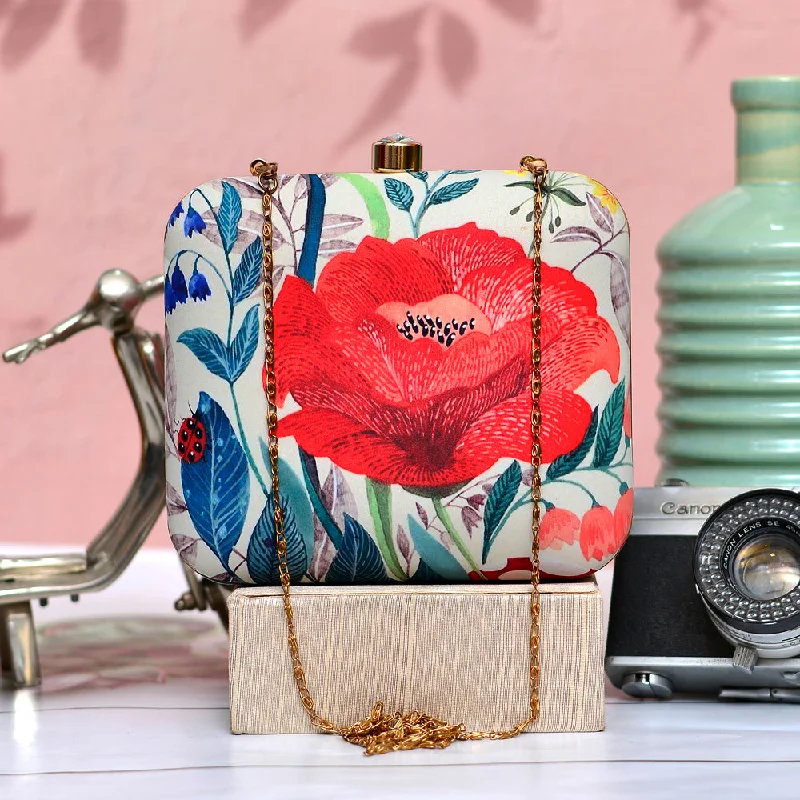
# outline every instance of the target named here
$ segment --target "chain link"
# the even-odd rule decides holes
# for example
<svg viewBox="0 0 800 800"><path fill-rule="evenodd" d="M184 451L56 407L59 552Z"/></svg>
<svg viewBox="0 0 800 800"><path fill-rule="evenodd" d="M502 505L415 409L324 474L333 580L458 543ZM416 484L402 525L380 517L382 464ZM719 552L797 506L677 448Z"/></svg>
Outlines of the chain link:
<svg viewBox="0 0 800 800"><path fill-rule="evenodd" d="M505 730L470 731L462 724L451 724L415 710L405 714L384 712L383 703L377 702L367 718L351 726L339 727L318 713L307 683L295 629L283 512L280 502L277 393L275 364L274 277L272 211L272 196L278 188L277 163L254 160L249 167L263 191L262 201L263 291L268 443L276 547L283 604L287 626L287 639L297 691L312 725L322 732L337 734L347 741L364 747L367 755L420 748L443 748L457 740L509 739L519 735L529 725L538 721L540 712L539 693L540 592L539 535L541 488L541 268L543 189L547 174L547 163L542 159L526 156L520 162L520 167L531 173L534 187L534 222L532 256L531 327L531 397L532 471L531 494L533 512L531 553L529 715L512 728Z"/></svg>

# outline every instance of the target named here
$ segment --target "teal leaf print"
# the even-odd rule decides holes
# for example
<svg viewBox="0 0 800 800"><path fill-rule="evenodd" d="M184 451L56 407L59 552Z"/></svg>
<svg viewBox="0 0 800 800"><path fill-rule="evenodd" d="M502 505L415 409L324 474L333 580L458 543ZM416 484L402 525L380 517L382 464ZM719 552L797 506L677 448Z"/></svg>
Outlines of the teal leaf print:
<svg viewBox="0 0 800 800"><path fill-rule="evenodd" d="M304 485L292 468L286 461L279 459L280 492L284 502L290 505L300 533L304 540L305 546L308 553L313 552L314 538L313 528L314 524L312 507ZM271 464L267 444L263 439L259 438L259 441L262 457L271 481Z"/></svg>
<svg viewBox="0 0 800 800"><path fill-rule="evenodd" d="M275 585L280 583L274 521L274 501L271 493L267 495L265 507L250 537L246 555L246 561L251 578L254 583L262 585ZM302 579L308 567L308 553L305 542L301 534L291 507L283 497L281 502L284 518L284 531L287 547L286 555L291 581L298 581Z"/></svg>
<svg viewBox="0 0 800 800"><path fill-rule="evenodd" d="M472 190L478 184L478 177L464 181L458 181L438 189L432 193L428 199L428 204L433 205L442 204L453 200L464 195Z"/></svg>
<svg viewBox="0 0 800 800"><path fill-rule="evenodd" d="M485 563L490 549L501 528L501 523L519 488L522 480L521 468L517 461L512 461L493 486L487 498L484 513L484 538L482 552L482 562Z"/></svg>
<svg viewBox="0 0 800 800"><path fill-rule="evenodd" d="M448 550L428 531L413 517L409 515L408 520L409 530L415 547L421 560L419 569L424 569L423 564L442 579L453 581L469 581L469 576L466 570Z"/></svg>
<svg viewBox="0 0 800 800"><path fill-rule="evenodd" d="M229 420L220 405L205 393L201 391L196 413L207 430L207 443L203 458L193 463L181 462L182 491L192 523L200 536L227 570L231 551L241 534L250 499L250 480L246 456Z"/></svg>
<svg viewBox="0 0 800 800"><path fill-rule="evenodd" d="M187 346L203 365L213 374L230 382L229 360L225 345L217 334L205 328L193 328L180 334L177 341Z"/></svg>
<svg viewBox="0 0 800 800"><path fill-rule="evenodd" d="M411 583L430 584L443 583L447 580L434 570L420 557L417 569L410 580Z"/></svg>
<svg viewBox="0 0 800 800"><path fill-rule="evenodd" d="M568 474L578 467L587 455L594 443L598 425L598 408L595 408L584 436L578 446L570 452L557 457L549 466L546 473L546 479L551 481Z"/></svg>
<svg viewBox="0 0 800 800"><path fill-rule="evenodd" d="M413 202L413 192L409 185L401 181L394 178L384 178L384 184L387 197L394 206L402 211L408 212Z"/></svg>
<svg viewBox="0 0 800 800"><path fill-rule="evenodd" d="M229 183L222 181L223 196L217 214L220 238L225 253L229 255L236 241L238 233L238 226L242 213L241 199L235 188Z"/></svg>
<svg viewBox="0 0 800 800"><path fill-rule="evenodd" d="M428 172L426 171L414 171L409 173L411 176L423 182L427 182Z"/></svg>
<svg viewBox="0 0 800 800"><path fill-rule="evenodd" d="M261 238L257 236L243 252L240 263L233 275L233 302L238 303L250 296L258 284L261 277L263 265L263 247Z"/></svg>
<svg viewBox="0 0 800 800"><path fill-rule="evenodd" d="M228 352L228 370L229 380L232 384L243 374L252 360L258 343L259 329L259 306L252 306L246 314L241 326L232 343Z"/></svg>
<svg viewBox="0 0 800 800"><path fill-rule="evenodd" d="M569 205L576 206L585 206L586 202L579 199L573 192L566 188L562 187L555 188L550 188L548 193L556 197Z"/></svg>
<svg viewBox="0 0 800 800"><path fill-rule="evenodd" d="M619 448L623 429L623 422L625 391L625 381L623 380L615 388L601 416L597 432L595 452L593 462L593 467L606 467L610 465Z"/></svg>
<svg viewBox="0 0 800 800"><path fill-rule="evenodd" d="M326 575L326 582L334 584L373 583L386 583L387 577L383 560L377 546L362 525L345 513L344 518L345 526L342 544Z"/></svg>
<svg viewBox="0 0 800 800"><path fill-rule="evenodd" d="M300 448L299 452L305 485L314 511L321 524L336 548L341 549L343 545L343 535L324 503L322 499L322 491L319 478L316 461L313 456Z"/></svg>

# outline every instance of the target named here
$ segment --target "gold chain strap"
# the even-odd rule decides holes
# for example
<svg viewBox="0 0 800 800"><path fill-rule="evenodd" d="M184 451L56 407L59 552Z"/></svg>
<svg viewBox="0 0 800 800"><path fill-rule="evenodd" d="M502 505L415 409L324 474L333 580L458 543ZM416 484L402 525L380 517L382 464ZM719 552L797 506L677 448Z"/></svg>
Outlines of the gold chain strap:
<svg viewBox="0 0 800 800"><path fill-rule="evenodd" d="M531 386L532 403L531 420L532 445L531 458L532 471L531 496L533 509L531 558L532 562L530 605L530 704L528 717L508 730L468 731L463 724L451 724L419 711L386 713L382 702L377 702L367 718L351 726L341 727L321 716L310 693L298 646L291 600L291 586L287 560L287 547L280 498L274 330L274 302L272 236L272 196L278 188L277 164L254 160L250 168L263 191L262 205L263 279L266 390L268 406L268 445L272 484L276 546L289 648L297 691L312 725L322 732L337 734L347 741L364 747L367 755L420 748L443 748L458 740L508 739L517 736L529 725L539 720L539 644L540 638L539 537L541 483L541 256L543 201L543 189L548 167L544 160L525 155L519 165L532 174L535 194L533 244L533 266L531 326L532 336L531 355L532 363Z"/></svg>

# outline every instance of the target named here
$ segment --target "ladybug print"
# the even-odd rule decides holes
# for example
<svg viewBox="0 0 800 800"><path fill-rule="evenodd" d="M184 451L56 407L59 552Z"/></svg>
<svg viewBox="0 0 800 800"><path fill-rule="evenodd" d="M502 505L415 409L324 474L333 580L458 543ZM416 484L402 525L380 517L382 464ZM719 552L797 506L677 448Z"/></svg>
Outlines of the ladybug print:
<svg viewBox="0 0 800 800"><path fill-rule="evenodd" d="M177 449L180 460L192 464L202 459L207 445L207 435L205 426L196 414L191 417L184 419L181 424L177 437Z"/></svg>

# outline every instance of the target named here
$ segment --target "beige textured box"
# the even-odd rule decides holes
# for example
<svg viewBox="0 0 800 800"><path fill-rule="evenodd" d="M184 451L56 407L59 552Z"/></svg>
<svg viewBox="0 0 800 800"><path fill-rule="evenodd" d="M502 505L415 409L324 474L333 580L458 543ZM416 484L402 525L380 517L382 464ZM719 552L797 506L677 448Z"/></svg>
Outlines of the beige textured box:
<svg viewBox="0 0 800 800"><path fill-rule="evenodd" d="M350 725L367 714L376 700L384 700L387 711L416 709L477 729L510 727L525 716L528 706L529 587L523 584L475 585L445 586L347 587L301 586L292 589L299 642L310 689L322 715L339 724ZM576 582L541 586L541 718L529 731L598 731L604 728L602 601L594 578ZM230 596L230 704L232 733L306 733L312 730L295 689L286 640L286 628L279 587L238 589Z"/></svg>

